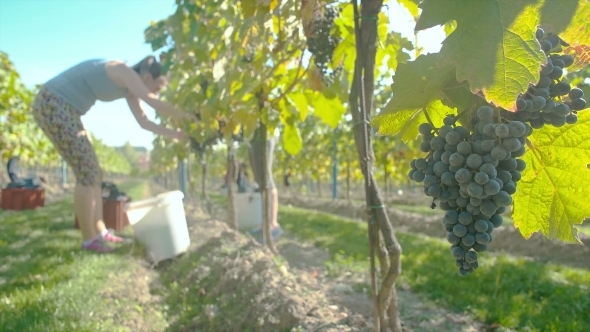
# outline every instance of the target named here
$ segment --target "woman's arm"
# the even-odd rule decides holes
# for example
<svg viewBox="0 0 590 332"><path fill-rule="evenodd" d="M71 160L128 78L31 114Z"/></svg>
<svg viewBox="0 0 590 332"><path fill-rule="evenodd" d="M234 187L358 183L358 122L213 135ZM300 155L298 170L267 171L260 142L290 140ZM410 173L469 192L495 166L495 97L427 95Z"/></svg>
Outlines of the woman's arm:
<svg viewBox="0 0 590 332"><path fill-rule="evenodd" d="M191 117L186 113L180 111L171 104L167 102L159 100L159 98L154 93L150 92L141 79L139 75L125 64L121 63L113 66L116 72L116 74L127 88L132 96L139 98L145 101L149 106L153 108L159 113L166 116L177 119L186 119Z"/></svg>
<svg viewBox="0 0 590 332"><path fill-rule="evenodd" d="M141 128L152 132L156 134L176 139L182 139L184 136L182 132L169 129L155 123L149 120L146 116L140 104L140 100L134 96L129 96L126 98L130 109Z"/></svg>

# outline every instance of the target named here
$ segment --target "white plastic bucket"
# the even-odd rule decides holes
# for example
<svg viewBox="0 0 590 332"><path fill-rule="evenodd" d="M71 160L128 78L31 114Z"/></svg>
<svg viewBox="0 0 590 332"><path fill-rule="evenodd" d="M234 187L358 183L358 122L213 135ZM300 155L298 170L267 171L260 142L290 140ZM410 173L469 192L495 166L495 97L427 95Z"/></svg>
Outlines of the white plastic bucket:
<svg viewBox="0 0 590 332"><path fill-rule="evenodd" d="M259 227L262 223L262 205L261 194L259 193L249 192L251 193L238 193L234 194L238 226L240 230L250 230Z"/></svg>
<svg viewBox="0 0 590 332"><path fill-rule="evenodd" d="M152 262L156 263L162 260L172 258L186 251L190 244L190 240L183 202L184 194L180 191L172 191L161 194L149 199L129 203L127 209L127 213L130 224L138 241L144 245L146 249L148 257Z"/></svg>

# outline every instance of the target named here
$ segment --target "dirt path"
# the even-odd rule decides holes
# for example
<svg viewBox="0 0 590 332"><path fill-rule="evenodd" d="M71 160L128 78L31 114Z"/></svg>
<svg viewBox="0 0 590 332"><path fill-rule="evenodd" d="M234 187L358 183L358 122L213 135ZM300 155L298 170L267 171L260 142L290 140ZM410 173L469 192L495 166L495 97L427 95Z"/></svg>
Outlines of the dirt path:
<svg viewBox="0 0 590 332"><path fill-rule="evenodd" d="M580 235L584 245L574 244L567 244L551 241L539 234L534 234L530 239L525 240L517 229L510 225L504 225L494 231L494 238L487 250L494 252L504 252L512 255L523 256L541 262L551 262L583 268L590 269L590 237ZM445 233L441 226L440 221L441 216L426 216L414 213L406 212L393 208L389 208L388 212L393 225L397 231L408 233L420 233L442 239ZM289 204L293 206L330 213L353 219L361 219L364 215L363 205L359 203L350 203L346 201L332 201L312 199L281 197L281 204Z"/></svg>
<svg viewBox="0 0 590 332"><path fill-rule="evenodd" d="M301 291L306 291L305 296L290 299L295 312L308 311L306 315L316 318L310 322L304 319L301 324L304 329L298 331L371 331L371 312L372 304L367 290L368 276L365 272L345 270L329 273L326 264L329 260L329 253L308 243L303 243L285 233L277 243L278 249L286 264L278 269L288 275L287 279L295 280ZM451 313L425 301L402 286L397 286L402 289L398 292L404 331L485 331L484 325L474 321L466 315ZM224 208L216 207L214 211L215 220L193 208L188 208L190 216L191 234L198 236L193 243L194 250L203 247L206 240L221 236L228 237L246 238L253 242L250 237L230 230L225 223L217 220L226 217ZM230 253L230 257L237 254L238 250ZM309 310L311 302L313 309Z"/></svg>

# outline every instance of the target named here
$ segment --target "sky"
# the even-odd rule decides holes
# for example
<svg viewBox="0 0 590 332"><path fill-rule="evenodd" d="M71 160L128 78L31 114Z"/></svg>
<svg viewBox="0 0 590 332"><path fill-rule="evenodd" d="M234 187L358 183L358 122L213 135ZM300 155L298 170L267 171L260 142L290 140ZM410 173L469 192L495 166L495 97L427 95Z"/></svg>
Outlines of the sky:
<svg viewBox="0 0 590 332"><path fill-rule="evenodd" d="M134 64L146 56L154 54L149 45L144 42L144 31L151 21L156 21L166 18L175 11L175 0L0 0L0 51L6 52L20 74L25 85L29 87L43 83L64 70L84 60L95 58L126 61L130 64ZM120 146L128 142L135 146L140 146L152 149L153 134L140 128L128 107L123 99L107 103L98 101L82 119L86 128L107 145ZM392 29L401 33L413 41L413 22L411 16L395 1L390 1L388 8ZM439 28L433 28L419 33L418 39L425 52L438 52L445 33ZM144 109L148 118L155 120L155 111L144 103Z"/></svg>

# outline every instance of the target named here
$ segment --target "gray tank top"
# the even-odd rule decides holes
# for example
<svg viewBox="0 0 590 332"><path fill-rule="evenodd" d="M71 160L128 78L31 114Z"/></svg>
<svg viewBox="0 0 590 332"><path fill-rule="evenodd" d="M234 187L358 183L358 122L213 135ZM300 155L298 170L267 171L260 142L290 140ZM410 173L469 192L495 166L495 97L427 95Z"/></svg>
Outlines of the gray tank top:
<svg viewBox="0 0 590 332"><path fill-rule="evenodd" d="M95 59L82 62L66 70L48 81L44 85L49 91L61 97L78 111L80 115L83 115L95 104L96 100L105 101L111 101L125 97L129 93L127 89L118 87L107 75L106 70L106 66L107 60L101 59Z"/></svg>

